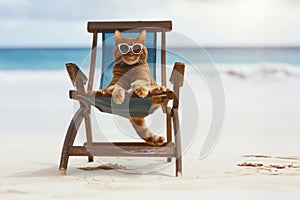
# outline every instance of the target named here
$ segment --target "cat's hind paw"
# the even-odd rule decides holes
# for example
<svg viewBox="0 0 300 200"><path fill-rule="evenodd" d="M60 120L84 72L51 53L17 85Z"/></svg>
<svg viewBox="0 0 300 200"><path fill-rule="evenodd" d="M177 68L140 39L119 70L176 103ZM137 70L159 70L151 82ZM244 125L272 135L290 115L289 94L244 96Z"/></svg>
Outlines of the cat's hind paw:
<svg viewBox="0 0 300 200"><path fill-rule="evenodd" d="M143 138L147 143L153 146L160 146L164 145L165 138L162 136L152 135L152 136L145 138Z"/></svg>
<svg viewBox="0 0 300 200"><path fill-rule="evenodd" d="M166 87L164 86L157 86L153 87L150 91L151 94L161 94L167 91Z"/></svg>

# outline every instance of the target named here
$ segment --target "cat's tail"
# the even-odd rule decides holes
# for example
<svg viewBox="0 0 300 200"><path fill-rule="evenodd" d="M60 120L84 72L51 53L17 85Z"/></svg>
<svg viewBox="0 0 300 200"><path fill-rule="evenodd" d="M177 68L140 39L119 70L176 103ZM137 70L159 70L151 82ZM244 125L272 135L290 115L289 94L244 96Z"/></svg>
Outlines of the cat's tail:
<svg viewBox="0 0 300 200"><path fill-rule="evenodd" d="M145 120L143 117L130 117L130 121L133 127L139 136L149 144L155 146L160 146L164 144L164 142L165 138L163 136L159 136L152 134L149 130L146 125Z"/></svg>

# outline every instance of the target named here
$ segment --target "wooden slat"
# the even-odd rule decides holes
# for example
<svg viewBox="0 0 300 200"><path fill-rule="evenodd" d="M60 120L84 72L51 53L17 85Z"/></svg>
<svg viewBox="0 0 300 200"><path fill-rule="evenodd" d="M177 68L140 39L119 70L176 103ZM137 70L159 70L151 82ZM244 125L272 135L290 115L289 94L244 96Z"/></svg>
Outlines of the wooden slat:
<svg viewBox="0 0 300 200"><path fill-rule="evenodd" d="M79 81L82 82L82 85L86 84L87 80L88 80L86 76L85 75L76 64L72 63L67 63L66 66L67 71L73 85L73 86L77 86L77 82Z"/></svg>
<svg viewBox="0 0 300 200"><path fill-rule="evenodd" d="M153 146L144 142L93 142L92 145L95 146L119 146L121 147L126 146L130 146L145 147L158 148L167 146L166 142L164 145L163 145L159 147ZM89 144L85 143L84 142L84 146L86 146ZM171 146L174 144L170 144Z"/></svg>
<svg viewBox="0 0 300 200"><path fill-rule="evenodd" d="M175 108L172 110L173 114L173 123L175 139L176 149L176 176L181 176L182 174L182 157L181 140L181 131L179 121L178 109L176 108Z"/></svg>
<svg viewBox="0 0 300 200"><path fill-rule="evenodd" d="M83 119L83 114L85 110L85 107L81 106L78 110L74 116L71 121L68 129L67 132L63 146L62 152L61 155L60 167L59 168L62 175L65 175L68 163L69 157L69 149L73 144L78 131L78 129Z"/></svg>
<svg viewBox="0 0 300 200"><path fill-rule="evenodd" d="M92 140L93 142L92 135L92 129L91 120L90 113L86 112L85 112L84 116L85 120L85 126L87 143L89 146L92 145Z"/></svg>
<svg viewBox="0 0 300 200"><path fill-rule="evenodd" d="M172 125L171 121L172 115L171 117L172 113L171 108L169 107L167 107L166 112L166 118L167 134L167 143L171 143L172 141Z"/></svg>
<svg viewBox="0 0 300 200"><path fill-rule="evenodd" d="M173 90L175 94L174 97L173 104L173 108L178 108L179 104L179 97L180 87L184 86L183 85L184 77L185 66L184 63L178 62L176 62L173 69L170 79L171 84L173 84Z"/></svg>
<svg viewBox="0 0 300 200"><path fill-rule="evenodd" d="M166 35L165 31L162 31L161 46L161 75L162 85L166 87Z"/></svg>
<svg viewBox="0 0 300 200"><path fill-rule="evenodd" d="M157 147L151 146L145 143L93 143L93 145L88 147L86 146L74 146L69 148L69 154L72 156L86 156L90 155L97 156L120 156L124 157L128 156L141 157L176 157L174 145L172 144L167 145L159 147Z"/></svg>
<svg viewBox="0 0 300 200"><path fill-rule="evenodd" d="M92 91L93 87L94 76L95 70L96 60L97 50L98 34L95 30L94 32L93 36L92 51L90 66L89 78L88 82L88 86L87 91L90 92Z"/></svg>
<svg viewBox="0 0 300 200"><path fill-rule="evenodd" d="M171 84L175 84L177 82L179 87L182 87L183 86L184 76L185 68L185 64L181 62L176 62L174 65L171 76L170 75L170 80Z"/></svg>
<svg viewBox="0 0 300 200"><path fill-rule="evenodd" d="M68 154L69 152L69 156L91 156L91 154L87 151L86 147L82 146L71 146L70 148L69 146Z"/></svg>
<svg viewBox="0 0 300 200"><path fill-rule="evenodd" d="M172 142L172 121L171 123L172 117L172 112L170 107L167 107L166 110L166 124L167 138L167 142L168 144ZM171 162L171 157L168 157L167 161L170 162Z"/></svg>
<svg viewBox="0 0 300 200"><path fill-rule="evenodd" d="M167 31L171 31L172 29L172 21L129 21L125 22L119 21L121 22L88 22L88 29L87 27L88 32L92 33L97 32L114 31L115 29L124 30L137 29L142 28L142 29L146 28L148 30L153 30L159 32L163 31L161 30Z"/></svg>

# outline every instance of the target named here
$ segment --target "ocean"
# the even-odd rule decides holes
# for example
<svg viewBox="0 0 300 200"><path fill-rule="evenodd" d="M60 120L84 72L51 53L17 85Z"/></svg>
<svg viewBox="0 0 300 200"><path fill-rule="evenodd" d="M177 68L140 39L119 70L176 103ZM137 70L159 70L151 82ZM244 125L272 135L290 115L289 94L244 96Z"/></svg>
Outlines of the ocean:
<svg viewBox="0 0 300 200"><path fill-rule="evenodd" d="M0 119L1 123L0 134L7 133L19 133L28 132L32 133L49 132L60 132L63 136L70 119L78 106L76 102L69 99L68 92L73 87L65 69L65 63L72 62L83 68L84 73L88 75L87 68L89 64L90 48L26 48L28 49L0 49ZM188 48L171 48L167 55L168 71L174 62L181 59L189 61L186 67L184 92L195 95L196 101L200 103L191 107L187 106L182 110L194 111L198 106L200 110L211 109L212 98L207 83L203 78L202 74L196 73L195 68L204 66L210 69L211 63L205 66L205 63L213 60L224 82L227 98L231 97L233 92L239 98L228 100L228 104L239 108L245 105L239 100L242 96L246 99L261 99L255 104L247 103L247 108L256 108L261 105L265 107L270 105L266 99L271 91L280 93L279 98L270 101L274 104L285 105L286 101L279 101L283 98L288 98L287 94L293 94L300 82L300 48L207 48L203 50ZM114 126L113 119L106 116L100 119L109 125ZM97 77L95 77L94 90L99 86L99 72ZM209 77L208 81L213 80L215 74L207 73ZM212 115L208 110L209 116L199 116L205 119ZM298 98L292 98L288 101L298 101ZM212 86L216 86L214 81Z"/></svg>
<svg viewBox="0 0 300 200"><path fill-rule="evenodd" d="M293 66L300 66L300 47L282 47L278 48L274 47L266 48L223 48L207 47L204 52L202 49L184 48L174 48L168 49L172 52L182 53L184 58L191 63L198 63L207 62L210 57L212 61L217 64L233 64L231 65L246 64L270 63L278 64L282 63ZM87 64L86 60L90 58L90 48L16 48L14 49L0 49L0 71L15 70L27 71L28 70L60 70L65 69L65 63L72 62L77 63L79 66L84 63ZM167 61L169 65L176 61L172 53L167 52ZM102 52L98 52L100 56ZM202 53L202 56L198 55Z"/></svg>

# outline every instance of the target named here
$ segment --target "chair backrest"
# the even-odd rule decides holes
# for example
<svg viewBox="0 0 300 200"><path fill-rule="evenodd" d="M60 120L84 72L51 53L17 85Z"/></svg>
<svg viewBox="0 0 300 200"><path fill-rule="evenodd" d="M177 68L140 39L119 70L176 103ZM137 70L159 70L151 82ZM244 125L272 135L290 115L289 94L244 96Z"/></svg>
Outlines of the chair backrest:
<svg viewBox="0 0 300 200"><path fill-rule="evenodd" d="M103 32L102 35L102 61L101 72L100 89L104 88L109 84L112 79L112 68L114 65L113 53L113 49L115 45L114 38L114 32ZM146 36L145 46L147 47L148 53L147 62L149 65L150 71L152 75L152 76L156 81L156 55L157 47L156 43L157 33L155 32L147 32L147 38ZM126 31L121 33L125 37L137 37L139 33L139 31L135 30L133 31L128 32Z"/></svg>
<svg viewBox="0 0 300 200"><path fill-rule="evenodd" d="M112 78L112 68L114 64L113 55L113 49L115 45L113 36L116 29L122 32L125 37L135 37L139 34L141 30L146 29L147 31L147 35L145 45L148 51L148 57L147 61L149 65L151 73L154 79L156 79L156 64L157 58L160 52L161 60L161 75L162 85L166 85L166 52L165 54L166 44L165 33L172 30L172 21L131 21L129 22L88 22L88 32L93 33L92 57L91 60L89 78L88 87L88 91L92 91L93 86L96 57L97 51L98 33L102 33L102 60L101 73L100 88L104 88L108 85ZM161 32L161 45L160 50L157 50L157 36L158 32Z"/></svg>

